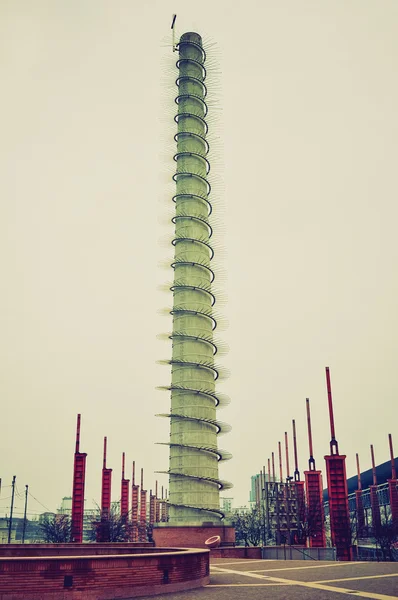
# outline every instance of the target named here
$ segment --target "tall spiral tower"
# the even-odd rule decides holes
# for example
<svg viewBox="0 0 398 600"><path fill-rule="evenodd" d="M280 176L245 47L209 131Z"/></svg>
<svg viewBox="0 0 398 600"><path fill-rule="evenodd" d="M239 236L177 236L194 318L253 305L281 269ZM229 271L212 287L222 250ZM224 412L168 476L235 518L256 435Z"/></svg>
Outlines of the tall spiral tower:
<svg viewBox="0 0 398 600"><path fill-rule="evenodd" d="M208 178L210 164L208 159L206 85L205 53L200 35L190 32L182 35L177 46L179 57L177 61L178 76L176 82L178 93L175 101L177 105L175 142L178 150L175 155L176 170L173 176L176 186L174 198L175 213L172 219L175 228L173 261L174 279L171 288L173 295L172 358L166 363L171 364L171 385L166 388L171 392L171 413L159 415L170 419L169 495L169 525L199 525L210 522L217 523L224 516L220 508L219 491L233 486L219 479L218 462L232 457L218 448L217 435L229 431L229 426L216 419L216 407L222 404L222 398L216 391L215 383L220 372L215 362L217 347L213 333L217 325L213 307L216 301L213 284L215 277L211 264L213 258L211 217L212 207L209 197L211 188Z"/></svg>

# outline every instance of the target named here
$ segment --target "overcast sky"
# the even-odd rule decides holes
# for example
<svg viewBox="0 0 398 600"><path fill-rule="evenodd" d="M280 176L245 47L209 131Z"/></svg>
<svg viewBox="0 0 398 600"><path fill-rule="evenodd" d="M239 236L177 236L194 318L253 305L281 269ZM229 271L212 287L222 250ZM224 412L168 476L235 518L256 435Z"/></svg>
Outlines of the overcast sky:
<svg viewBox="0 0 398 600"><path fill-rule="evenodd" d="M157 286L172 280L172 272L159 266L172 253L163 242L171 237L174 110L174 73L170 25L173 12L177 12L177 32L198 31L208 44L209 70L210 135L214 148L215 207L221 250L216 257L227 276L217 284L228 302L218 307L229 326L218 335L231 349L222 361L231 376L218 388L231 396L231 405L219 412L219 419L229 422L234 430L218 442L235 457L220 467L221 478L233 481L234 505L247 503L251 476L263 465L296 418L301 472L309 463L304 398L311 398L315 459L322 470L330 439L324 366L331 368L337 438L341 453L347 454L347 476L355 473L355 453L359 451L362 471L370 467L369 443L374 443L377 464L389 460L388 433L392 433L398 449L397 421L398 291L397 261L398 3L394 0L304 0L188 3L180 1L92 0L4 0L0 5L1 81L0 198L0 390L2 406L0 472L5 487L15 474L20 494L28 483L33 496L52 511L71 493L76 414L82 413L81 450L87 452L86 505L100 500L103 435L108 435L108 465L114 469L113 499L119 499L121 453L145 470L145 486L167 485L167 477L153 472L168 469L168 448L154 443L168 440L168 422L153 415L169 411L169 395L154 388L170 381L169 368L155 363L171 356L170 344L156 339L157 334L171 330L171 319L159 314L173 300ZM2 489L0 513L8 512L10 488ZM45 510L31 497L28 512ZM17 512L23 511L23 501L17 497Z"/></svg>

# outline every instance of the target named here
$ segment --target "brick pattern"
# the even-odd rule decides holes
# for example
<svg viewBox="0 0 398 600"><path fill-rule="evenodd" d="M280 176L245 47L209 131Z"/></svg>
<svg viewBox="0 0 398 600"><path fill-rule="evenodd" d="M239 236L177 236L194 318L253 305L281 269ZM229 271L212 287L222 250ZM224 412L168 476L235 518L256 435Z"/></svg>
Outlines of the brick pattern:
<svg viewBox="0 0 398 600"><path fill-rule="evenodd" d="M324 524L323 494L322 476L321 471L314 470L304 471L307 503L307 513L306 518L310 521L309 526L309 547L326 547L326 538Z"/></svg>
<svg viewBox="0 0 398 600"><path fill-rule="evenodd" d="M119 554L132 554L146 552L162 552L169 549L157 549L152 542L138 543L111 543L55 544L0 544L0 557L36 557L59 556L83 556Z"/></svg>
<svg viewBox="0 0 398 600"><path fill-rule="evenodd" d="M122 478L121 483L121 515L125 521L126 522L128 521L129 513L129 494L130 482L128 479Z"/></svg>
<svg viewBox="0 0 398 600"><path fill-rule="evenodd" d="M205 548L205 541L210 537L219 535L221 539L221 543L226 542L235 543L235 528L228 526L223 527L221 526L200 526L196 527L184 526L178 526L156 527L156 523L153 530L153 539L157 547L170 547Z"/></svg>
<svg viewBox="0 0 398 600"><path fill-rule="evenodd" d="M130 554L122 555L89 557L13 558L0 558L0 600L18 600L23 598L31 600L63 599L66 592L71 600L82 598L114 598L114 589L121 589L125 597L134 596L134 589L146 586L149 594L153 586L164 586L164 592L168 591L168 586L185 582L191 587L196 581L200 586L207 582L209 571L209 552L200 550L175 553L167 552L146 556Z"/></svg>
<svg viewBox="0 0 398 600"><path fill-rule="evenodd" d="M138 542L138 519L139 497L139 486L133 484L132 487L132 542Z"/></svg>
<svg viewBox="0 0 398 600"><path fill-rule="evenodd" d="M71 540L77 543L82 543L83 531L84 496L85 484L86 461L87 453L81 453L77 451L74 458L74 469L73 480L72 501L71 530Z"/></svg>
<svg viewBox="0 0 398 600"><path fill-rule="evenodd" d="M140 497L140 512L139 535L139 541L146 541L147 537L146 529L147 509L147 491L141 488Z"/></svg>
<svg viewBox="0 0 398 600"><path fill-rule="evenodd" d="M348 506L348 495L345 460L346 455L331 455L325 456L328 488L330 523L332 545L336 547L336 554L337 560L343 560L350 561L352 558L351 541L350 520Z"/></svg>

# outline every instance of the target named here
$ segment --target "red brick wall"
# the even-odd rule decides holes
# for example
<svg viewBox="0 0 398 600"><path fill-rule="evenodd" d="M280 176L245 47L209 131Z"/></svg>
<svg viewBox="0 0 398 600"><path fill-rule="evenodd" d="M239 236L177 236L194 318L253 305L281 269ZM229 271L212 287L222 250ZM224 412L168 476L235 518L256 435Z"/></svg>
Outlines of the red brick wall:
<svg viewBox="0 0 398 600"><path fill-rule="evenodd" d="M200 527L178 526L156 527L155 523L153 531L153 537L156 547L205 548L205 541L210 537L219 535L221 538L221 542L235 543L235 528L228 526L204 526Z"/></svg>
<svg viewBox="0 0 398 600"><path fill-rule="evenodd" d="M31 556L39 556L43 557L52 556L78 556L108 554L132 554L146 552L160 552L164 549L156 549L151 541L144 543L111 543L55 544L0 544L0 556L20 556L24 557Z"/></svg>
<svg viewBox="0 0 398 600"><path fill-rule="evenodd" d="M85 600L112 599L117 596L130 597L140 594L150 595L154 592L168 592L183 588L197 587L208 583L209 567L209 551L193 550L178 553L173 552L141 556L132 554L124 555L86 557L12 558L0 558L0 600L51 600L63 599L66 592L69 600ZM72 577L72 587L66 587Z"/></svg>

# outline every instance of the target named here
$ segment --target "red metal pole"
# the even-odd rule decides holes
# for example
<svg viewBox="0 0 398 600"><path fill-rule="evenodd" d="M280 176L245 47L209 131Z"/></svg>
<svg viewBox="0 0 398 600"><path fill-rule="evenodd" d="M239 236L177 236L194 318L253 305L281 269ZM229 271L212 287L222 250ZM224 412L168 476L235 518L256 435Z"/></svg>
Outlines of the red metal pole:
<svg viewBox="0 0 398 600"><path fill-rule="evenodd" d="M167 520L166 517L166 502L164 498L164 486L162 486L161 491L161 515L160 517L162 522L164 522Z"/></svg>
<svg viewBox="0 0 398 600"><path fill-rule="evenodd" d="M307 423L308 429L309 453L310 456L309 461L309 470L315 470L315 461L313 455L312 433L311 428L310 402L308 397L306 399Z"/></svg>
<svg viewBox="0 0 398 600"><path fill-rule="evenodd" d="M355 492L356 498L357 522L357 539L364 537L365 531L365 518L363 505L361 477L359 461L359 456L357 452L356 456L357 470L358 484L358 488Z"/></svg>
<svg viewBox="0 0 398 600"><path fill-rule="evenodd" d="M286 431L285 433L285 442L286 460L286 465L287 475L287 479L290 480L290 476L289 459L288 439L288 435Z"/></svg>
<svg viewBox="0 0 398 600"><path fill-rule="evenodd" d="M111 493L112 469L107 468L106 464L107 460L107 438L105 435L104 439L103 460L101 493L101 521L97 535L97 541L102 542L108 542L110 534L110 524L111 502Z"/></svg>
<svg viewBox="0 0 398 600"><path fill-rule="evenodd" d="M390 500L392 524L398 532L398 494L396 474L395 461L393 448L392 437L389 433L389 442L391 462L392 475L391 479L388 479Z"/></svg>
<svg viewBox="0 0 398 600"><path fill-rule="evenodd" d="M104 440L104 453L103 458L102 481L101 506L101 516L103 520L108 520L110 516L111 502L111 489L112 469L107 468L106 464L107 450L107 438L105 435Z"/></svg>
<svg viewBox="0 0 398 600"><path fill-rule="evenodd" d="M372 514L372 520L373 534L377 536L377 532L380 530L381 524L381 520L379 500L377 492L377 476L375 462L373 444L370 445L372 466L373 481L373 485L370 486L370 495Z"/></svg>
<svg viewBox="0 0 398 600"><path fill-rule="evenodd" d="M300 480L300 473L298 467L298 460L297 445L296 430L295 419L292 420L293 437L294 459L295 466L294 475L294 479L296 491L297 503L297 509L298 529L297 542L300 544L305 544L305 500L304 482Z"/></svg>
<svg viewBox="0 0 398 600"><path fill-rule="evenodd" d="M81 418L81 414L78 414L77 417L77 422L76 437L75 452L78 453L79 453L80 447L80 436Z"/></svg>
<svg viewBox="0 0 398 600"><path fill-rule="evenodd" d="M327 389L328 401L330 424L331 436L330 447L331 455L335 454L337 455L339 454L338 449L338 444L335 437L335 431L334 420L333 407L331 387L330 374L329 367L326 367L326 375Z"/></svg>
<svg viewBox="0 0 398 600"><path fill-rule="evenodd" d="M84 505L85 475L87 453L80 453L80 431L81 415L78 414L77 419L76 442L75 446L73 480L72 501L71 532L71 541L77 543L82 543L83 539L83 527Z"/></svg>
<svg viewBox="0 0 398 600"><path fill-rule="evenodd" d="M147 512L146 499L147 495L147 491L143 489L143 469L141 469L141 483L140 506L140 520L139 537L139 541L143 542L147 541L146 526Z"/></svg>
<svg viewBox="0 0 398 600"><path fill-rule="evenodd" d="M391 433L388 434L389 442L390 453L391 463L392 474L391 478L393 479L397 479L396 474L395 461L393 448L392 437Z"/></svg>
<svg viewBox="0 0 398 600"><path fill-rule="evenodd" d="M268 482L272 481L271 480L271 473L270 460L268 457L267 461L268 467Z"/></svg>
<svg viewBox="0 0 398 600"><path fill-rule="evenodd" d="M150 490L149 495L150 500L149 513L149 523L152 527L155 521L155 495L152 494L152 490Z"/></svg>
<svg viewBox="0 0 398 600"><path fill-rule="evenodd" d="M309 461L309 471L304 471L307 508L305 517L308 533L308 542L310 547L326 547L326 539L324 523L323 495L322 476L321 471L315 470L315 460L313 456L312 433L311 427L310 400L306 398L307 425L308 429L309 452L310 456Z"/></svg>
<svg viewBox="0 0 398 600"><path fill-rule="evenodd" d="M293 437L294 455L295 467L294 476L294 480L296 481L300 481L300 473L298 467L298 460L297 447L296 430L295 421L293 418L292 422L293 430Z"/></svg>
<svg viewBox="0 0 398 600"><path fill-rule="evenodd" d="M275 465L274 456L274 452L272 452L272 481L274 482L276 481L275 476Z"/></svg>
<svg viewBox="0 0 398 600"><path fill-rule="evenodd" d="M132 510L131 508L132 532L131 536L133 542L138 542L138 523L139 501L139 486L135 484L135 461L133 461L132 482Z"/></svg>
<svg viewBox="0 0 398 600"><path fill-rule="evenodd" d="M169 519L169 512L168 495L168 491L166 488L165 493L165 500L166 498L165 507L165 519L167 523Z"/></svg>
<svg viewBox="0 0 398 600"><path fill-rule="evenodd" d="M326 379L331 433L330 450L330 455L324 457L326 462L327 477L329 504L330 524L332 544L336 547L336 556L338 560L348 561L352 560L352 546L350 520L348 504L348 495L346 471L345 455L339 455L338 445L335 434L332 397L329 368L326 366Z"/></svg>
<svg viewBox="0 0 398 600"><path fill-rule="evenodd" d="M158 482L156 479L155 484L155 522L160 522L161 518L160 517L160 501L158 497Z"/></svg>
<svg viewBox="0 0 398 600"><path fill-rule="evenodd" d="M377 478L375 462L374 453L374 449L372 444L370 445L371 455L372 467L373 481L373 485L376 486L377 486Z"/></svg>
<svg viewBox="0 0 398 600"><path fill-rule="evenodd" d="M280 478L280 482L283 483L283 477L282 462L281 443L282 442L278 441L278 445L279 461Z"/></svg>
<svg viewBox="0 0 398 600"><path fill-rule="evenodd" d="M129 509L129 494L130 480L125 479L125 454L123 451L122 456L122 468L121 491L121 518L126 525L128 523Z"/></svg>
<svg viewBox="0 0 398 600"><path fill-rule="evenodd" d="M357 470L358 486L358 490L361 490L362 488L361 481L361 477L359 461L359 456L357 452L356 456Z"/></svg>

